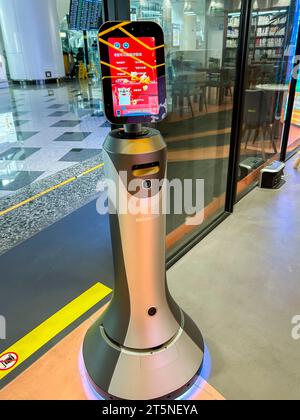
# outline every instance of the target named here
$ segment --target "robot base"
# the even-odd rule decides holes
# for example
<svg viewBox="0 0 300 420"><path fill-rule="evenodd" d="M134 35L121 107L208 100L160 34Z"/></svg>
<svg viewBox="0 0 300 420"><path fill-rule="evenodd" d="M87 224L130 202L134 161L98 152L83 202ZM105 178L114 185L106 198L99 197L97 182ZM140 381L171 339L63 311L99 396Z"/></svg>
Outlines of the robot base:
<svg viewBox="0 0 300 420"><path fill-rule="evenodd" d="M103 158L106 176L109 181L108 196L110 207L110 224L112 240L115 278L114 293L109 307L88 331L85 337L83 347L83 359L88 378L94 389L103 397L125 400L149 400L175 398L189 389L198 377L204 358L204 343L201 333L193 321L182 311L169 292L166 276L165 238L166 234L166 216L163 210L165 199L164 188L156 189L154 180L164 184L167 177L167 146L158 130L127 127L126 131L114 130L108 136L103 147ZM114 198L114 189L112 185L116 186L123 201L133 203L139 210L151 209L154 202L158 211L152 214L123 211ZM138 185L134 195L129 186L132 180ZM125 172L127 176L126 180L120 175Z"/></svg>
<svg viewBox="0 0 300 420"><path fill-rule="evenodd" d="M201 372L202 366L201 367L197 373L187 384L183 386L179 389L175 391L170 394L157 398L153 398L153 400L164 400L162 401L170 400L174 400L178 398L188 392L197 381L200 376ZM89 376L88 377L88 381L93 390L101 397L105 400L113 400L117 401L121 400L120 398L109 394L102 390L93 382Z"/></svg>
<svg viewBox="0 0 300 420"><path fill-rule="evenodd" d="M200 332L192 320L181 311L182 321L177 333L172 339L155 349L143 350L135 350L121 346L110 339L106 333L102 324L102 317L96 322L88 332L83 345L83 358L88 379L91 386L99 395L108 400L145 400L174 399L186 393L194 384L200 375L204 357L204 342Z"/></svg>

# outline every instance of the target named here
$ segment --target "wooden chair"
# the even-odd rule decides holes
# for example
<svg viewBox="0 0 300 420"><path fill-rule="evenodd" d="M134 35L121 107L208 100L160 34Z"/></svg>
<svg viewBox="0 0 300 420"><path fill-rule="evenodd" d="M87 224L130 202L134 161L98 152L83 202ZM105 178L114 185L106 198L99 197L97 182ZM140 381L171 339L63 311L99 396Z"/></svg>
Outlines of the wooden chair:
<svg viewBox="0 0 300 420"><path fill-rule="evenodd" d="M262 153L265 160L266 160L265 144L266 136L269 130L272 145L275 153L277 154L277 149L274 134L273 126L275 118L275 109L272 105L273 112L270 112L270 108L268 105L267 96L265 92L261 90L246 90L245 95L244 120L243 137L247 132L247 136L245 145L245 149L247 149L249 142L251 138L251 134L255 131L253 141L254 145L262 131L263 134L261 142Z"/></svg>
<svg viewBox="0 0 300 420"><path fill-rule="evenodd" d="M193 117L195 116L193 104L194 103L198 102L199 112L205 107L206 112L208 112L207 102L206 95L206 72L198 72L196 73L192 73L188 77L188 73L183 76L176 77L172 85L173 111L179 107L180 109L180 116L183 117L184 107L184 102L186 98Z"/></svg>

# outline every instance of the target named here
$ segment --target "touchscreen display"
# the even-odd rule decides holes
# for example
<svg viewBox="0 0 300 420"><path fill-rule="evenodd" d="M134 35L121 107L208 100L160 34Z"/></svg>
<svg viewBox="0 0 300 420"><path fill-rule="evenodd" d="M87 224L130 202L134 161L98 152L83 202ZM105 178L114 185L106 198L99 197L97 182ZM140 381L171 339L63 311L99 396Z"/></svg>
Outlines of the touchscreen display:
<svg viewBox="0 0 300 420"><path fill-rule="evenodd" d="M155 39L154 37L143 37L137 38L133 37L124 38L108 38L109 47L110 71L110 76L112 84L113 104L114 117L129 117L155 115L159 114L159 104L157 66Z"/></svg>

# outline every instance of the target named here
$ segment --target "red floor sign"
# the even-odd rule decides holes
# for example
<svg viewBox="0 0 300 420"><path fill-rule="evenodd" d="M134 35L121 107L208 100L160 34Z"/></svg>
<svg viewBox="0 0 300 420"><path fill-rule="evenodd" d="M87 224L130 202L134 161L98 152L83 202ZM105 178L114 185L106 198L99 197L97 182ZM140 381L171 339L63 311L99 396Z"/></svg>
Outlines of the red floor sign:
<svg viewBox="0 0 300 420"><path fill-rule="evenodd" d="M0 371L5 371L11 369L15 366L18 361L18 356L16 353L10 352L12 353L8 353L1 355L0 360Z"/></svg>

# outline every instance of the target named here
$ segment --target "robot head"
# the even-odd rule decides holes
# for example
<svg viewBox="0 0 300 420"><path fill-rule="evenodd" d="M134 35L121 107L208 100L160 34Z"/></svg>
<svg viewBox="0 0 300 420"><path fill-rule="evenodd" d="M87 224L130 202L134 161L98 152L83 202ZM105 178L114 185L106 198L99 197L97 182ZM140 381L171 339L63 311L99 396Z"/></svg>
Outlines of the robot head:
<svg viewBox="0 0 300 420"><path fill-rule="evenodd" d="M145 22L139 21L127 22L106 22L99 31L99 41L101 61L105 111L107 118L111 123L120 125L149 123L154 121L159 122L165 117L167 113L164 43L164 36L161 27L156 23L147 21Z"/></svg>

